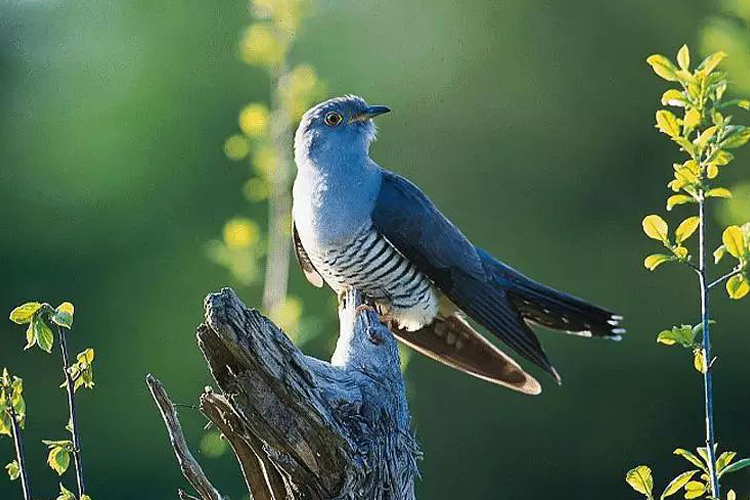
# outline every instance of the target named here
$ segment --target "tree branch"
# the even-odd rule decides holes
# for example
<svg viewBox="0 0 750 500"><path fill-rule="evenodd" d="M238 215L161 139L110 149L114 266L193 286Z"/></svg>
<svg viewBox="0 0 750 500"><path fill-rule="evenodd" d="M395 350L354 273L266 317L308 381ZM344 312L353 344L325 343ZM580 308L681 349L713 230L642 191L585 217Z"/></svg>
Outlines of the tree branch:
<svg viewBox="0 0 750 500"><path fill-rule="evenodd" d="M742 267L737 267L728 273L724 275L710 283L707 287L709 290L736 275L742 273Z"/></svg>
<svg viewBox="0 0 750 500"><path fill-rule="evenodd" d="M350 291L340 314L340 336L331 364L301 353L280 330L257 311L247 309L229 288L210 296L205 300L206 322L197 332L199 346L222 393L205 392L200 399L200 409L223 433L237 458L248 488L254 498L263 500L332 499L413 500L416 463L420 453L412 433L395 339L387 328L380 323L373 309L365 306L358 292Z"/></svg>
<svg viewBox="0 0 750 500"><path fill-rule="evenodd" d="M200 495L202 500L223 500L223 498L210 482L188 448L175 408L164 387L160 381L148 373L146 381L154 400L158 406L164 421L174 450L183 475ZM179 494L180 498L193 498L180 489Z"/></svg>

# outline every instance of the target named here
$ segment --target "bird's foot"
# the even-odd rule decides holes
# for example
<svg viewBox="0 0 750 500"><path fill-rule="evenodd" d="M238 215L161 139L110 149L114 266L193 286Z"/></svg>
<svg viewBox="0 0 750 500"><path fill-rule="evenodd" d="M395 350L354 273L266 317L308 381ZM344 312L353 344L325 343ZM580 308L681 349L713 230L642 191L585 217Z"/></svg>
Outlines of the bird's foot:
<svg viewBox="0 0 750 500"><path fill-rule="evenodd" d="M380 322L387 326L391 330L393 330L393 326L394 320L392 306L390 299L381 299L375 300L375 308L378 314Z"/></svg>

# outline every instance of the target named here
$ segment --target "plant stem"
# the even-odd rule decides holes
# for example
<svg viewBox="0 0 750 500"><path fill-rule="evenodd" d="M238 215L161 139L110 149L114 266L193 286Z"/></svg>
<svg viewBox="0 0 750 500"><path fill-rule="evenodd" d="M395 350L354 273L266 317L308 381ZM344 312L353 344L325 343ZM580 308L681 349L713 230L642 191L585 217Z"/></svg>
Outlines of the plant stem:
<svg viewBox="0 0 750 500"><path fill-rule="evenodd" d="M738 267L733 270L720 277L715 280L708 285L708 289L712 289L713 287L718 285L730 278L742 272L742 267Z"/></svg>
<svg viewBox="0 0 750 500"><path fill-rule="evenodd" d="M63 371L66 383L67 398L68 402L70 419L70 427L73 445L73 454L78 490L78 498L82 497L85 493L85 486L82 466L80 441L77 424L74 395L74 386L72 378L68 371L69 363L68 352L65 333L62 327L58 326L57 328L63 364Z"/></svg>
<svg viewBox="0 0 750 500"><path fill-rule="evenodd" d="M709 311L709 286L707 281L706 264L706 247L705 243L706 233L705 198L703 191L701 190L699 201L699 274L701 293L701 315L703 336L702 341L702 352L705 368L703 373L705 409L706 439L706 447L708 462L711 493L713 497L719 498L720 492L716 469L715 444L712 387L712 373L710 352Z"/></svg>
<svg viewBox="0 0 750 500"><path fill-rule="evenodd" d="M31 500L31 494L25 463L25 458L24 449L19 426L14 408L11 399L11 403L8 407L13 431L13 438L15 446L16 456L18 462L20 473L20 479L24 496L24 500Z"/></svg>

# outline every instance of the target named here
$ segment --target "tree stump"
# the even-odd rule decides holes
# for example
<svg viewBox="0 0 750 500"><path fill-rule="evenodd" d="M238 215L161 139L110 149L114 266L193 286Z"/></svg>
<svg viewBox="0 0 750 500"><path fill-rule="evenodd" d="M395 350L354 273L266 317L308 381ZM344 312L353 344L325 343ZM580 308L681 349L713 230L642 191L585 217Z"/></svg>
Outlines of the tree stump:
<svg viewBox="0 0 750 500"><path fill-rule="evenodd" d="M415 499L414 484L420 452L410 426L410 419L395 338L357 291L349 291L339 312L340 330L338 342L330 363L303 354L278 327L256 310L247 308L230 288L205 298L205 322L197 331L198 342L221 393L206 390L200 398L200 409L226 438L237 458L247 486L255 500L347 499L410 500ZM219 500L223 498L211 484L187 448L174 407L160 382L149 374L147 382L164 418L177 459L186 478L203 500ZM181 498L195 498L180 491Z"/></svg>

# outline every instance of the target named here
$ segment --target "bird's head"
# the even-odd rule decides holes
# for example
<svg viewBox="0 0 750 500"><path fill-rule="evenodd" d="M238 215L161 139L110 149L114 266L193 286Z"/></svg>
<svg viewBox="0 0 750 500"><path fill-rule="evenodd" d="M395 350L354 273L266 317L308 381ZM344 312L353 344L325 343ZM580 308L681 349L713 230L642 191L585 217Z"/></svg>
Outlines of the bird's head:
<svg viewBox="0 0 750 500"><path fill-rule="evenodd" d="M370 144L376 137L376 128L372 118L390 111L387 106L370 106L361 97L350 95L330 99L314 106L303 115L295 135L295 158L298 164L305 161L324 161L331 155L339 157L349 157L368 154Z"/></svg>

